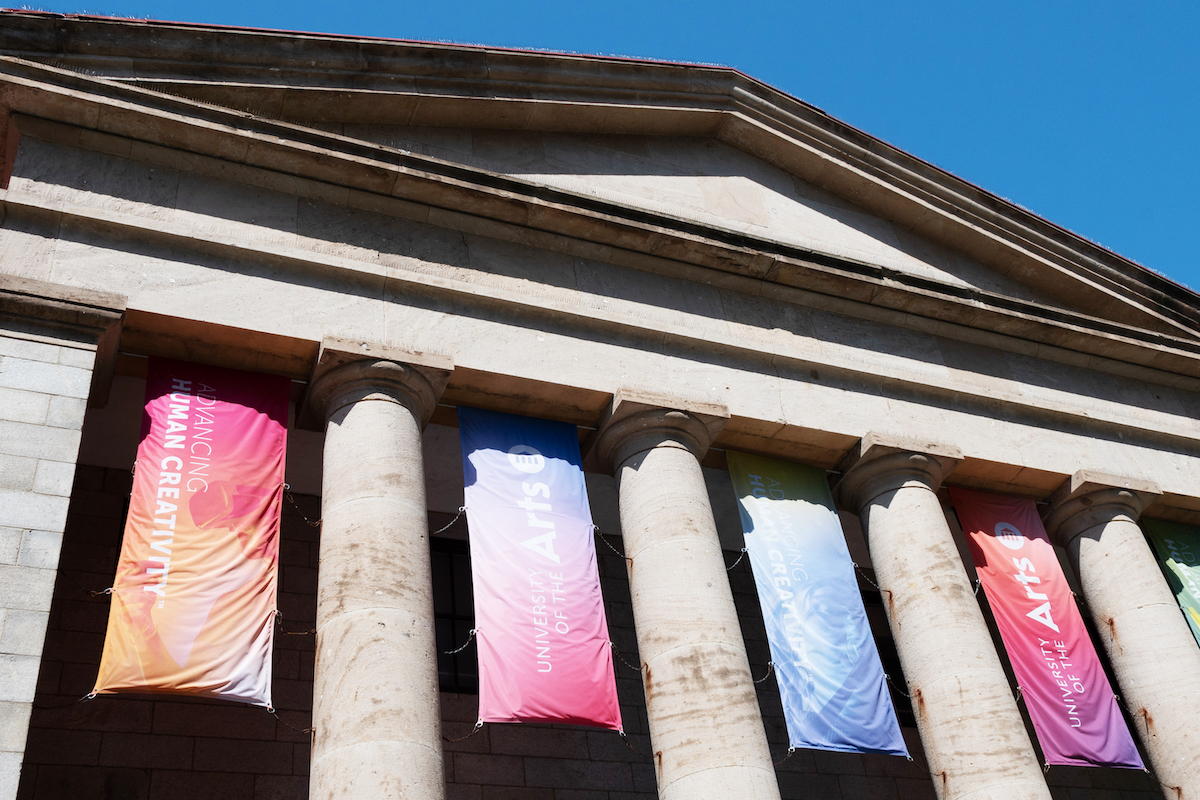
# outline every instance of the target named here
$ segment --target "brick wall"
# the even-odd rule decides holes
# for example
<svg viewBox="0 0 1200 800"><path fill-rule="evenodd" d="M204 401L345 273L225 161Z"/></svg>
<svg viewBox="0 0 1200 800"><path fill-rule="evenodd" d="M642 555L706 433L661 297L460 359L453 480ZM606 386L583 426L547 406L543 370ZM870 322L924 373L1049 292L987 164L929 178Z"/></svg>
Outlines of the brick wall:
<svg viewBox="0 0 1200 800"><path fill-rule="evenodd" d="M0 800L12 798L15 794L47 622L55 576L95 354L94 350L46 339L0 334Z"/></svg>
<svg viewBox="0 0 1200 800"><path fill-rule="evenodd" d="M274 696L282 723L261 710L229 703L150 696L103 697L80 704L95 679L108 609L107 598L88 592L106 587L114 574L131 477L126 470L79 467L66 528L19 798L88 800L303 799L307 797L308 726L311 704L315 594L319 533L301 518L319 519L319 498L296 495L296 506L285 504L282 534L280 592L283 630L300 632L276 637ZM640 676L636 669L617 662L618 689L632 752L613 732L549 725L490 725L460 742L444 744L448 800L629 800L657 797ZM915 760L798 750L777 768L782 797L821 800L913 800L935 797L915 729L903 731ZM1161 797L1144 775L1127 770L1053 768L1048 776L1056 800L1129 800ZM638 662L624 560L598 541L598 558L612 639L630 665ZM755 677L764 676L769 657L749 567L745 560L729 573ZM443 734L452 740L469 734L478 714L475 695L442 693ZM774 677L757 686L772 752L778 760L786 754L786 735ZM433 530L450 522L450 515L430 514ZM887 646L886 624L873 618L882 645ZM463 535L461 520L446 535ZM621 539L609 537L618 550Z"/></svg>

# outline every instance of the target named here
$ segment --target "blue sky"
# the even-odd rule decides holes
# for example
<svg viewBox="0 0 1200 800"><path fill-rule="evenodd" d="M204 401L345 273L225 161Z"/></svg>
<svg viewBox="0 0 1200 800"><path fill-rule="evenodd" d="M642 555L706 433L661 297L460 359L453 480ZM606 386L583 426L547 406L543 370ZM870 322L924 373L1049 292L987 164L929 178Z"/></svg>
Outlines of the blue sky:
<svg viewBox="0 0 1200 800"><path fill-rule="evenodd" d="M38 9L654 58L729 65L819 107L841 119L1188 286L1200 290L1200 260L1192 248L1200 228L1200 2L1147 2L923 2L679 2L615 0L608 3L438 0L346 3L269 0L67 0L30 4Z"/></svg>

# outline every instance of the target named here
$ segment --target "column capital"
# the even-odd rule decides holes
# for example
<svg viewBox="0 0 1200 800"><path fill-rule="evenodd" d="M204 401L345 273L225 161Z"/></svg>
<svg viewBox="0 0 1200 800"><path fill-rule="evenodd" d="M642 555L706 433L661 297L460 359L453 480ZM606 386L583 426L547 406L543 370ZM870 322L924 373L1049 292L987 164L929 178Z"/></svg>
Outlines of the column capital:
<svg viewBox="0 0 1200 800"><path fill-rule="evenodd" d="M328 338L323 341L310 378L309 386L297 426L314 430L324 430L325 422L340 408L357 401L371 399L397 402L408 407L423 425L428 422L453 370L452 360L447 356L406 351L370 342Z"/></svg>
<svg viewBox="0 0 1200 800"><path fill-rule="evenodd" d="M955 447L870 432L848 453L839 466L843 476L834 487L835 497L840 504L858 513L872 500L882 494L907 486L922 486L935 493L945 478L963 458L961 451Z"/></svg>
<svg viewBox="0 0 1200 800"><path fill-rule="evenodd" d="M595 455L606 469L614 471L630 458L667 441L690 451L699 461L728 420L730 415L724 405L684 400L663 395L621 389L616 393L604 418L585 444L587 452Z"/></svg>
<svg viewBox="0 0 1200 800"><path fill-rule="evenodd" d="M1085 470L1075 473L1050 495L1048 508L1044 514L1044 525L1052 541L1064 547L1077 536L1093 527L1122 519L1135 523L1143 511L1161 495L1161 489L1152 482L1133 479Z"/></svg>

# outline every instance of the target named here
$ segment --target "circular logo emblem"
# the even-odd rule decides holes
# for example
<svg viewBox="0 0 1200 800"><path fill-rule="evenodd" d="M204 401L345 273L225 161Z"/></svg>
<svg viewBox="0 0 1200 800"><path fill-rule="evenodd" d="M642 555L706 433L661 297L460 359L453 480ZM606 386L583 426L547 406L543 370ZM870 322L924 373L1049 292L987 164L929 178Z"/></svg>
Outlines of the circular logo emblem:
<svg viewBox="0 0 1200 800"><path fill-rule="evenodd" d="M995 529L995 535L999 542L1006 547L1013 550L1018 550L1024 545L1025 540L1021 532L1014 526L1007 522L1001 522L996 524Z"/></svg>
<svg viewBox="0 0 1200 800"><path fill-rule="evenodd" d="M532 474L540 472L545 466L545 459L539 451L527 445L518 445L511 448L508 452L508 459L513 468L525 473Z"/></svg>

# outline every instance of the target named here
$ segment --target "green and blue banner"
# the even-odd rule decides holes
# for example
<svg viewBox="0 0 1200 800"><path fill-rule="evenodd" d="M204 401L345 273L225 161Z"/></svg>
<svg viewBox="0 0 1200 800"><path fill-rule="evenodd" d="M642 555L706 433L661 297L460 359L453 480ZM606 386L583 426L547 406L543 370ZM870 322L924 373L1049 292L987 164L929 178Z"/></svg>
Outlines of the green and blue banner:
<svg viewBox="0 0 1200 800"><path fill-rule="evenodd" d="M845 752L908 755L886 684L886 680L867 619L851 559L823 469L734 452L726 452L784 710L790 746Z"/></svg>
<svg viewBox="0 0 1200 800"><path fill-rule="evenodd" d="M1161 520L1143 519L1141 524L1157 554L1170 586L1198 644L1200 644L1200 528Z"/></svg>

